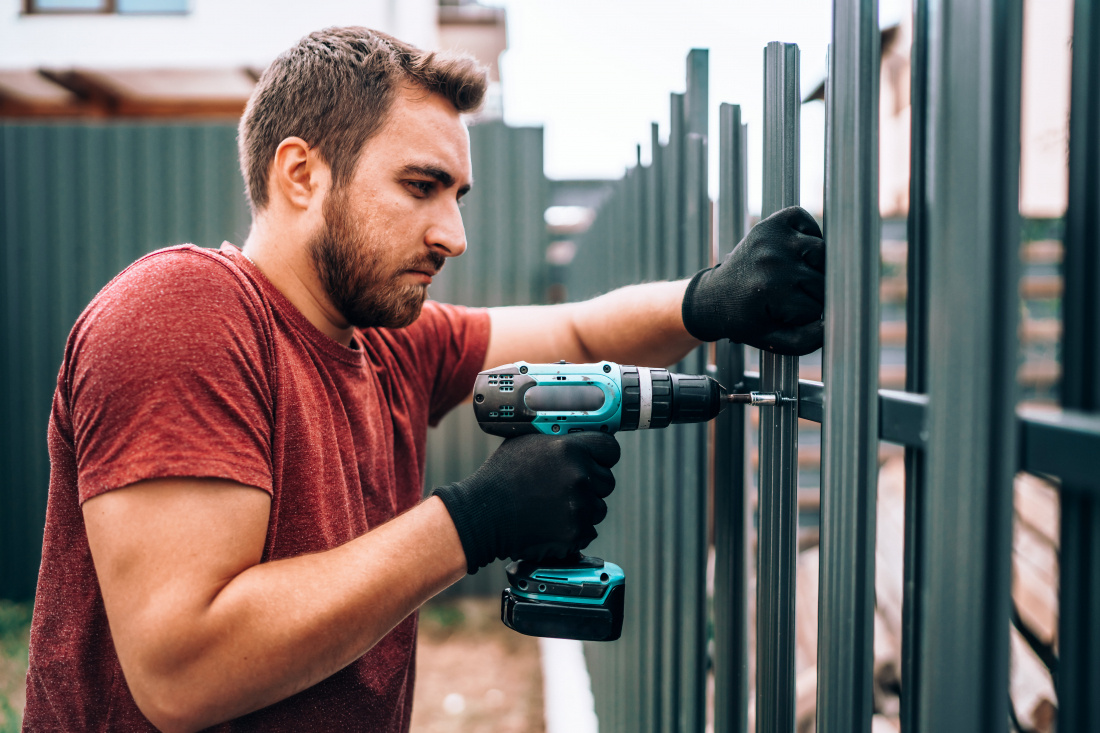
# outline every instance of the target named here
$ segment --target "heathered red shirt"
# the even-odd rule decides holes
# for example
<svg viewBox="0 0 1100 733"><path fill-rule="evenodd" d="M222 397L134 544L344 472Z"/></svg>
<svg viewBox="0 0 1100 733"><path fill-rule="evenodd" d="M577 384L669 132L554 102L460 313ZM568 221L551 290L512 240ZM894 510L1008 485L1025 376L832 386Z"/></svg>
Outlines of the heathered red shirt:
<svg viewBox="0 0 1100 733"><path fill-rule="evenodd" d="M323 336L236 248L226 244L218 252L185 245L150 254L129 267L98 294L78 320L68 340L49 423L51 476L42 561L32 624L25 729L34 731L153 730L135 705L118 663L89 549L80 505L90 497L146 479L164 477L217 477L260 488L273 497L262 561L326 550L345 543L415 505L421 498L427 428L468 394L488 348L488 313L427 302L419 319L407 328L357 330L352 349ZM354 664L291 698L216 728L225 731L407 731L410 723L417 618L414 613Z"/></svg>

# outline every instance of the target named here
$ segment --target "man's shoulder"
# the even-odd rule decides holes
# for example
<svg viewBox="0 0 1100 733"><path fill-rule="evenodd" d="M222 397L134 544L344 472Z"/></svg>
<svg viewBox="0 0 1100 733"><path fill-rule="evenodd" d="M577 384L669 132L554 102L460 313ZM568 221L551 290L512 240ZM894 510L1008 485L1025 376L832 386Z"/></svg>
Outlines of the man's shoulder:
<svg viewBox="0 0 1100 733"><path fill-rule="evenodd" d="M167 313L180 310L199 313L244 307L251 310L258 305L261 297L256 287L226 250L204 249L188 243L158 250L142 257L130 265L106 285L91 302L86 315L104 316L116 311L119 316L129 318L137 316L139 310Z"/></svg>
<svg viewBox="0 0 1100 733"><path fill-rule="evenodd" d="M77 321L70 337L70 347L93 339L117 344L120 349L131 345L134 340L163 342L167 338L178 344L182 341L215 338L219 332L235 339L257 331L265 310L262 296L237 264L223 252L181 244L151 253L134 262L104 287L92 300Z"/></svg>
<svg viewBox="0 0 1100 733"><path fill-rule="evenodd" d="M122 284L138 283L145 285L150 282L201 281L212 285L241 283L247 279L239 266L228 253L228 249L216 250L199 247L192 244L181 244L160 249L145 255L134 262L121 272L106 286L105 290Z"/></svg>

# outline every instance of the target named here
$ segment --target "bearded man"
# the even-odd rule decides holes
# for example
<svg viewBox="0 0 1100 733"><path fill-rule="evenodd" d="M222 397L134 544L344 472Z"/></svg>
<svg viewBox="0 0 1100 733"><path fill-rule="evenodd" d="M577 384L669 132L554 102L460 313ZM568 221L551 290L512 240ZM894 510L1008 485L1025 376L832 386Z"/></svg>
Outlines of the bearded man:
<svg viewBox="0 0 1100 733"><path fill-rule="evenodd" d="M814 220L800 210L786 210L758 225L727 261L688 280L633 286L582 304L483 310L425 302L428 285L467 245L458 203L472 185L469 139L461 115L481 103L485 73L470 59L428 53L366 28L335 28L311 34L279 57L261 77L240 124L240 158L254 217L244 249L177 246L145 256L116 277L87 307L70 334L53 404L48 436L52 470L43 557L33 621L25 726L30 730L407 731L412 698L417 607L447 586L499 557L562 556L588 545L605 513L619 447L609 435L526 436L505 441L473 476L421 498L427 427L469 395L478 370L522 359L672 364L704 339L730 338L787 353L806 353L820 346L824 245Z"/></svg>

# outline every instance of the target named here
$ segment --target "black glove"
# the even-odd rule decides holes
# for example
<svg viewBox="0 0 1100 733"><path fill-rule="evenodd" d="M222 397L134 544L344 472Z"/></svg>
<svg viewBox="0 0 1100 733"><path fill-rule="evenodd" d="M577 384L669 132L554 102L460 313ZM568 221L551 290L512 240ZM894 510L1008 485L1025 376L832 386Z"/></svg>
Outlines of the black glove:
<svg viewBox="0 0 1100 733"><path fill-rule="evenodd" d="M596 431L561 435L526 435L506 440L473 475L463 481L435 489L432 494L442 499L454 522L467 559L468 570L471 574L498 558L537 560L564 557L587 546L597 535L593 526L604 519L607 509L603 499L613 491L615 481L610 469L620 459L620 447L612 435Z"/></svg>
<svg viewBox="0 0 1100 733"><path fill-rule="evenodd" d="M682 305L683 322L691 335L703 341L713 341L725 338L779 354L803 355L820 348L823 342L823 322L825 247L821 231L813 217L800 207L794 206L779 211L758 223L721 264L695 274L686 291Z"/></svg>

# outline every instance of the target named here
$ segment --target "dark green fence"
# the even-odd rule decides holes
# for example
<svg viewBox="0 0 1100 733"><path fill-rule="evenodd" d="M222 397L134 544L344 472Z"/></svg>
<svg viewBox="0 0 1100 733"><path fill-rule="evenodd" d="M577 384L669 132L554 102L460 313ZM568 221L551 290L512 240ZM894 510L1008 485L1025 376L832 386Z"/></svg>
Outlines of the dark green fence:
<svg viewBox="0 0 1100 733"><path fill-rule="evenodd" d="M0 414L3 436L0 449L0 597L24 600L33 597L38 572L49 474L45 432L66 338L77 316L99 289L133 260L154 249L186 241L216 248L224 239L243 243L249 220L236 160L235 127L224 125L83 125L65 124L0 124L0 198L3 214L0 224L0 274L5 296L0 336L4 351L0 375Z"/></svg>
<svg viewBox="0 0 1100 733"><path fill-rule="evenodd" d="M543 136L541 128L510 128L497 122L470 127L475 185L465 200L463 215L469 245L465 255L448 263L444 274L433 287L431 296L439 301L479 306L524 305L544 302L543 284L547 281L545 255L548 238L544 215L549 199L549 185L543 173ZM472 475L501 441L481 431L468 404L451 411L429 435L425 485L431 488ZM446 593L498 597L507 582L502 563L495 563L463 579Z"/></svg>
<svg viewBox="0 0 1100 733"><path fill-rule="evenodd" d="M225 239L241 246L248 232L249 218L237 162L235 126L223 124L0 124L0 278L4 293L0 390L0 598L27 599L33 597L39 564L49 472L45 430L65 340L75 319L98 290L133 260L152 250L186 241L215 248ZM542 130L510 128L497 122L471 127L476 184L464 211L470 248L465 256L448 264L446 274L433 289L433 298L473 305L523 304L537 301L546 234L543 216L548 188L542 172ZM430 437L429 481L434 485L466 476L488 455L490 444L475 427L470 410L458 409ZM477 579L499 585L503 576L482 572Z"/></svg>

